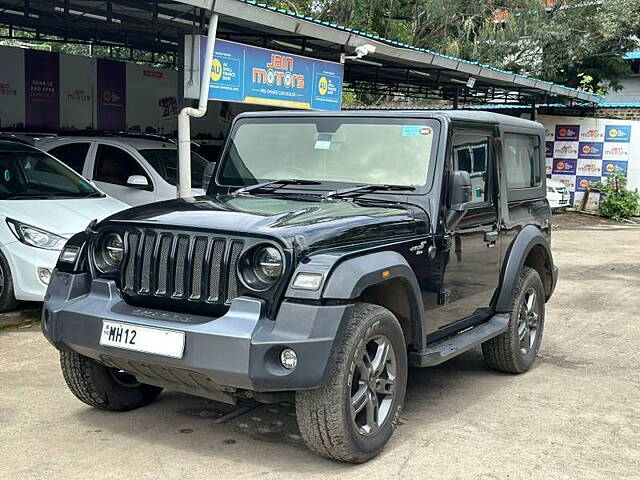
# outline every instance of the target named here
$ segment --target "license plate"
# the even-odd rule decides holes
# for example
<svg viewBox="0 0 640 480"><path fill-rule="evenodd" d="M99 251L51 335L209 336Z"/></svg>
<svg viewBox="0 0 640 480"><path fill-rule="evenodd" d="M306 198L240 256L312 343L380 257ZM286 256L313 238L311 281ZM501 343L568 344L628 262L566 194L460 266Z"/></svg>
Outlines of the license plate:
<svg viewBox="0 0 640 480"><path fill-rule="evenodd" d="M103 320L102 330L100 340L100 345L165 356L176 358L182 358L184 350L185 338L184 332L170 330L109 321Z"/></svg>

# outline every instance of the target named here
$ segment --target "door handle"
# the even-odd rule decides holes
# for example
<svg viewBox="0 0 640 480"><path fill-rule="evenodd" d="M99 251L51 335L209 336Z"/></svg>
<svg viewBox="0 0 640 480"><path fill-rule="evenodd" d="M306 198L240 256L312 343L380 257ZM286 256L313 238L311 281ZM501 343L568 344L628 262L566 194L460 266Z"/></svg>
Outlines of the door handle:
<svg viewBox="0 0 640 480"><path fill-rule="evenodd" d="M490 248L495 247L496 243L499 238L499 231L495 230L494 231L490 231L485 233L484 237L484 241L487 242L487 246Z"/></svg>

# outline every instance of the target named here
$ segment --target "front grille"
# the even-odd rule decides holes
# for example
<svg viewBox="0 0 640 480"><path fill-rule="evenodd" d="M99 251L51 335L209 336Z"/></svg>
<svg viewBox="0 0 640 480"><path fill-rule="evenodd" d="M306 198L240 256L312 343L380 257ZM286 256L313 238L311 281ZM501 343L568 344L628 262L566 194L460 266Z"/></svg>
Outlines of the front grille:
<svg viewBox="0 0 640 480"><path fill-rule="evenodd" d="M244 247L244 241L224 237L192 233L182 233L147 230L130 230L125 233L125 253L121 274L122 290L129 296L138 300L149 298L159 299L163 298L213 304L229 304L238 294L237 263Z"/></svg>

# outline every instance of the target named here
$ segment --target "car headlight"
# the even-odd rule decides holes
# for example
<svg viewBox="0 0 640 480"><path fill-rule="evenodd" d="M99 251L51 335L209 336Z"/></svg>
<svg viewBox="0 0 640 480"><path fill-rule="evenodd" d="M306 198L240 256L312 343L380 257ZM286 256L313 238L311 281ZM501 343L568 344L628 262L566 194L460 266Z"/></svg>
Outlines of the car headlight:
<svg viewBox="0 0 640 480"><path fill-rule="evenodd" d="M19 241L27 245L48 250L61 250L66 241L66 239L60 236L33 226L23 223L13 219L7 218L6 221L10 229Z"/></svg>
<svg viewBox="0 0 640 480"><path fill-rule="evenodd" d="M242 260L240 266L240 274L244 284L252 290L261 291L267 290L274 285L281 276L284 268L284 264L282 255L278 249L272 246L260 246L249 251Z"/></svg>
<svg viewBox="0 0 640 480"><path fill-rule="evenodd" d="M124 258L124 245L121 235L114 233L109 233L102 236L98 241L94 249L94 262L97 269L103 273L112 273L118 270Z"/></svg>

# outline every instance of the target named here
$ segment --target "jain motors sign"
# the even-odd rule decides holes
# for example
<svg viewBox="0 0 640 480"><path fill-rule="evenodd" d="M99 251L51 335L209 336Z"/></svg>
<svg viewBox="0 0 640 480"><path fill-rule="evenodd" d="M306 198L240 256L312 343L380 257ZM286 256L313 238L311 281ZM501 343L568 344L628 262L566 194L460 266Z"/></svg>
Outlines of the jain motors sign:
<svg viewBox="0 0 640 480"><path fill-rule="evenodd" d="M216 40L210 75L209 100L214 100L258 104L300 109L333 110L340 110L343 78L343 64L330 62L237 43L223 40ZM206 37L199 37L199 65L202 72L206 47ZM185 96L191 96L189 88L185 84Z"/></svg>

